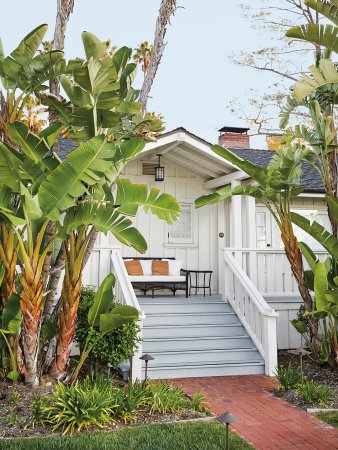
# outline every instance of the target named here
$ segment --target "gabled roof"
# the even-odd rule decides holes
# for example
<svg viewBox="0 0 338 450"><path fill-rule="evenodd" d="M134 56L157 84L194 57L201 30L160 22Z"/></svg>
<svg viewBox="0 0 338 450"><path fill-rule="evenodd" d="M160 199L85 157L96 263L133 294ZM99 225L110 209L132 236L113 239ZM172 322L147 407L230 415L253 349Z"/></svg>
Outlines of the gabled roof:
<svg viewBox="0 0 338 450"><path fill-rule="evenodd" d="M208 180L216 179L230 173L237 172L238 169L213 152L211 148L212 144L182 127L163 133L157 137L157 142L148 142L138 157L143 160L157 160L156 155L159 153L169 160L178 164ZM267 167L275 152L268 150L253 149L229 149L240 157L262 167ZM324 191L320 176L310 164L304 162L303 166L302 185L307 193L323 193ZM60 159L65 159L68 154L76 148L78 144L70 139L59 139Z"/></svg>

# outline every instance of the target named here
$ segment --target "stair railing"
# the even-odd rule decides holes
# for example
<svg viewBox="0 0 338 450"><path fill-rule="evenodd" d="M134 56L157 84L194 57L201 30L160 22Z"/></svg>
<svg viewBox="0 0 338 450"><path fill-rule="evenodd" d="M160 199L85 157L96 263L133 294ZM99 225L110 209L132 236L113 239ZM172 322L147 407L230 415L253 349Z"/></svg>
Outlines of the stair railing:
<svg viewBox="0 0 338 450"><path fill-rule="evenodd" d="M273 376L277 363L277 321L278 313L270 307L261 294L229 250L224 252L224 265L225 269L224 286L224 296L229 302L262 356L265 362L265 375Z"/></svg>
<svg viewBox="0 0 338 450"><path fill-rule="evenodd" d="M138 323L140 328L138 348L131 360L131 374L130 376L133 382L137 379L142 380L142 361L139 359L142 355L143 322L146 316L141 309L124 264L122 257L118 251L112 251L111 255L112 267L112 271L115 277L115 283L114 294L118 302L124 305L127 305L135 307L139 313Z"/></svg>

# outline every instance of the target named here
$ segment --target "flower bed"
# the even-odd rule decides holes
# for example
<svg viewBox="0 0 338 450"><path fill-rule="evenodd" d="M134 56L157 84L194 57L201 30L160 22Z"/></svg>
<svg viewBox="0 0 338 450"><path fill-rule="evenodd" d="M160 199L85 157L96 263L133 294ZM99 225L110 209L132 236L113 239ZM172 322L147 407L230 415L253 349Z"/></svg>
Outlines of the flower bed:
<svg viewBox="0 0 338 450"><path fill-rule="evenodd" d="M319 365L313 361L309 356L303 357L303 377L305 381L305 388L301 388L301 378L298 382L296 379L292 388L286 389L282 386L277 390L273 391L275 395L284 399L304 409L317 407L331 409L338 409L338 375L337 371L329 366ZM300 371L300 360L298 356L283 351L278 354L278 361L279 367L282 367L288 371L288 367ZM316 387L318 391L318 386L321 386L319 394L316 395ZM325 395L325 391L332 394L330 395ZM290 377L290 373L287 375Z"/></svg>
<svg viewBox="0 0 338 450"><path fill-rule="evenodd" d="M131 424L136 425L154 422L166 422L206 417L210 414L207 409L202 395L198 392L190 398L186 396L181 388L174 386L169 382L152 382L128 384L122 384L119 379L107 379L103 377L99 377L93 381L87 378L71 386L66 386L60 383L54 387L49 383L40 386L34 391L20 384L14 385L7 382L1 382L0 389L3 398L0 402L0 437L26 437L39 435L62 434L86 430L94 431L103 428L108 430L117 429Z"/></svg>

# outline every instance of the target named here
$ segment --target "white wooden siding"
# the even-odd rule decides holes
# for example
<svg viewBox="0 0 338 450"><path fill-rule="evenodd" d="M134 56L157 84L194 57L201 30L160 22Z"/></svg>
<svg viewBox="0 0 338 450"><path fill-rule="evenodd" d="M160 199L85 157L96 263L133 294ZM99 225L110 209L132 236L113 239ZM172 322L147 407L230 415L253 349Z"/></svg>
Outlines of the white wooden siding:
<svg viewBox="0 0 338 450"><path fill-rule="evenodd" d="M148 243L148 249L144 256L157 257L173 257L183 261L183 268L199 270L213 270L212 283L212 293L218 293L218 276L217 205L194 210L194 242L190 244L168 243L168 225L162 220L151 214L146 214L141 208L133 222L140 231ZM153 176L142 175L142 168L141 161L132 161L126 168L122 176L128 178L137 183L144 183L151 187L155 187L174 196L180 201L185 203L193 202L198 196L212 192L204 188L205 179L163 157L165 169L165 182L155 182ZM111 249L122 245L111 235L105 236L101 233L84 273L84 284L97 286L111 269L110 262ZM122 246L122 255L134 257L139 254L130 247Z"/></svg>

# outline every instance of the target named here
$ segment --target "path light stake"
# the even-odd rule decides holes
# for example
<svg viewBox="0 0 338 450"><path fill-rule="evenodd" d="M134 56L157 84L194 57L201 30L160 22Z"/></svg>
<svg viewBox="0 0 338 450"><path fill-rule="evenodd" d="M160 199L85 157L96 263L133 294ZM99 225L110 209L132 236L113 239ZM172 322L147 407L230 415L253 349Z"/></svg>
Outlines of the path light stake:
<svg viewBox="0 0 338 450"><path fill-rule="evenodd" d="M140 357L140 360L145 361L145 381L147 380L147 376L148 362L154 360L154 357L148 354L145 354Z"/></svg>
<svg viewBox="0 0 338 450"><path fill-rule="evenodd" d="M226 424L226 450L230 449L229 448L229 424L234 423L238 421L238 417L234 416L230 411L226 411L225 413L217 418L221 423Z"/></svg>
<svg viewBox="0 0 338 450"><path fill-rule="evenodd" d="M299 348L294 350L289 350L288 353L296 355L299 355L300 359L300 364L301 376L303 382L303 356L306 356L312 353L303 348Z"/></svg>
<svg viewBox="0 0 338 450"><path fill-rule="evenodd" d="M108 380L110 378L112 365L109 363L107 365L107 376Z"/></svg>

